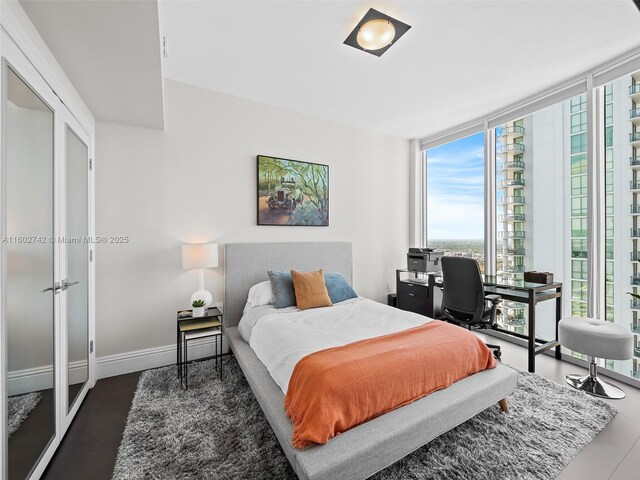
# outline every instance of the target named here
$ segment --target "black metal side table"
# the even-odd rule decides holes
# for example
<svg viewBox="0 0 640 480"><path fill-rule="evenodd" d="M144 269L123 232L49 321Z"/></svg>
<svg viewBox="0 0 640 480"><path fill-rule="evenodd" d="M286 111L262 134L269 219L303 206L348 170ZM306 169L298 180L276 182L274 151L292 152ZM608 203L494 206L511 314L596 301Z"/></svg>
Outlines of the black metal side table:
<svg viewBox="0 0 640 480"><path fill-rule="evenodd" d="M176 365L180 382L184 381L185 388L188 388L188 341L212 336L216 336L215 346L216 350L215 359L216 370L222 379L222 343L223 333L222 314L218 308L214 307L208 309L203 317L180 316L180 312L191 312L191 310L182 310L177 313L177 341L176 345L177 353L177 358ZM218 353L218 343L221 347Z"/></svg>

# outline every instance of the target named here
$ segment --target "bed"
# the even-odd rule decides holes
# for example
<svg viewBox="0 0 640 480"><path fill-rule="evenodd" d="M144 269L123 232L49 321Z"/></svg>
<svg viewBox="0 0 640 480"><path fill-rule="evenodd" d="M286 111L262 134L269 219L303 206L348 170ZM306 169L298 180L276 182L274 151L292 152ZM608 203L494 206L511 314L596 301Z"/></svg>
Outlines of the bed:
<svg viewBox="0 0 640 480"><path fill-rule="evenodd" d="M322 268L328 272L340 272L350 283L352 279L352 244L345 242L304 242L300 243L234 243L225 245L225 292L224 315L225 336L250 386L292 467L300 479L322 480L351 478L364 479L390 465L445 432L467 420L483 410L493 406L513 392L517 385L517 374L509 368L499 365L466 378L448 387L351 429L332 439L328 443L301 450L293 448L291 441L293 428L284 408L284 394L251 348L242 338L237 327L242 315L250 287L266 278L266 270L314 270Z"/></svg>

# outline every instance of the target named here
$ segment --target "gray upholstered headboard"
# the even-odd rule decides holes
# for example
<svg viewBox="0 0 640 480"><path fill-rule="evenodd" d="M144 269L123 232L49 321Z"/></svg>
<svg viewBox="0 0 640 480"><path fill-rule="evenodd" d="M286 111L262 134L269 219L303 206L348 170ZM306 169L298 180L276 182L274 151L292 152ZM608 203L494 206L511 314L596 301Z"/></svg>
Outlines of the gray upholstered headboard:
<svg viewBox="0 0 640 480"><path fill-rule="evenodd" d="M326 272L339 272L352 284L352 244L348 242L284 242L282 243L230 243L225 245L224 268L225 272L224 321L225 328L238 326L247 298L249 289L255 284L268 279L267 270L282 270L287 271L293 269L305 271L317 270L321 268Z"/></svg>

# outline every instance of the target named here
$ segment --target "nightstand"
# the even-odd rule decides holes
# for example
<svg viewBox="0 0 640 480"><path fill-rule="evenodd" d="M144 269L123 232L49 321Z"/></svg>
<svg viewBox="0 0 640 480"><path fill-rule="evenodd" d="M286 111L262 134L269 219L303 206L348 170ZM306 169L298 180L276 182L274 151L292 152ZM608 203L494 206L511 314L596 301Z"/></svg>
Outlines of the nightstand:
<svg viewBox="0 0 640 480"><path fill-rule="evenodd" d="M177 359L176 364L178 371L178 375L182 383L184 378L185 388L188 388L188 347L189 341L197 339L216 336L215 344L216 352L215 359L216 370L222 379L222 341L223 333L222 314L217 307L213 307L208 309L206 314L202 317L194 317L190 316L184 317L179 316L181 312L191 312L191 310L183 310L177 313ZM218 343L221 347L218 353Z"/></svg>

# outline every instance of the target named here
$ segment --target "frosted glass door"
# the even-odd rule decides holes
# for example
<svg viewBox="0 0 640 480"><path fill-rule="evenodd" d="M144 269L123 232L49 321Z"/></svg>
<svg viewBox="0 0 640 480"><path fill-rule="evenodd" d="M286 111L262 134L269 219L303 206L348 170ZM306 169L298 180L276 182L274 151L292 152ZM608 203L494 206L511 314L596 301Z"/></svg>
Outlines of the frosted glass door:
<svg viewBox="0 0 640 480"><path fill-rule="evenodd" d="M5 269L6 300L4 309L7 326L7 375L8 479L25 479L55 436L56 389L54 335L56 284L54 262L54 112L9 66L4 66L6 89L4 114L5 220L3 239L6 262Z"/></svg>
<svg viewBox="0 0 640 480"><path fill-rule="evenodd" d="M67 296L67 336L68 400L67 409L70 410L75 400L81 392L89 377L88 301L89 289L89 241L88 164L88 147L67 125L65 134L66 138L66 225L67 239L66 243L67 277L64 285Z"/></svg>

